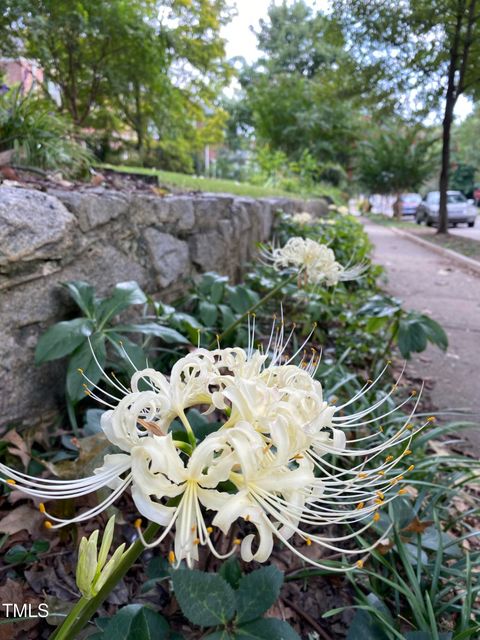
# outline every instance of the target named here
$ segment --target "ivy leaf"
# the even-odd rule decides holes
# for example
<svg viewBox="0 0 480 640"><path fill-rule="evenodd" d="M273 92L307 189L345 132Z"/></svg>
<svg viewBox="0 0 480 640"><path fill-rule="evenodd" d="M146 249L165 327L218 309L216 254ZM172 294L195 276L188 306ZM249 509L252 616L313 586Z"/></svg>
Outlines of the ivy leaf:
<svg viewBox="0 0 480 640"><path fill-rule="evenodd" d="M74 352L69 362L67 370L67 379L66 386L68 397L73 401L78 401L85 397L85 391L83 385L85 381L84 377L79 373L78 369L82 369L86 377L90 379L91 383L86 383L89 389L101 379L102 372L95 360L95 356L102 368L105 366L106 357L105 338L103 334L97 333L92 335L90 342L86 341L79 347Z"/></svg>
<svg viewBox="0 0 480 640"><path fill-rule="evenodd" d="M283 581L283 573L273 566L263 567L245 576L240 580L238 590L236 591L237 613L237 620L239 624L251 621L257 618L270 608L278 598Z"/></svg>
<svg viewBox="0 0 480 640"><path fill-rule="evenodd" d="M78 318L71 320L58 323L49 328L40 338L38 341L35 353L35 363L37 364L61 358L71 353L87 340L87 337L91 335L94 329L92 321L86 318Z"/></svg>
<svg viewBox="0 0 480 640"><path fill-rule="evenodd" d="M235 638L240 640L273 640L301 640L293 628L287 623L281 620L274 618L262 618L249 623L237 628Z"/></svg>
<svg viewBox="0 0 480 640"><path fill-rule="evenodd" d="M235 593L229 584L218 574L209 574L196 570L181 569L172 572L172 580L176 598L185 616L193 623L203 627L223 624L226 625L233 617L235 613Z"/></svg>

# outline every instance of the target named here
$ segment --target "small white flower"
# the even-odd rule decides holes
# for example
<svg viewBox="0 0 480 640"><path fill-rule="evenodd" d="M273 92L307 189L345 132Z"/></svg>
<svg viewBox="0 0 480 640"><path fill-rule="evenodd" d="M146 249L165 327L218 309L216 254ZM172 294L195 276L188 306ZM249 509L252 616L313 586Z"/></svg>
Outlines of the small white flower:
<svg viewBox="0 0 480 640"><path fill-rule="evenodd" d="M302 225L309 225L313 222L313 218L311 214L307 212L301 212L299 213L295 213L292 217L292 221L297 224Z"/></svg>
<svg viewBox="0 0 480 640"><path fill-rule="evenodd" d="M305 345L289 360L284 356L290 339L284 340L284 323L274 326L265 353L253 348L254 334L250 334L249 349L199 349L178 360L168 377L150 368L134 373L129 389L103 375L113 388L113 392L97 389L89 394L109 407L101 422L106 436L121 452L107 455L92 476L76 480L61 480L30 476L0 464L4 483L12 485L31 496L49 500L76 498L109 487L110 493L101 503L68 519L47 514L47 526L56 528L98 516L128 489L140 514L164 528L158 539L146 546L155 546L171 534L175 538L170 560L185 561L191 566L198 558L198 548L205 544L218 558L225 558L239 546L243 560L264 562L270 556L275 538L313 565L330 569L319 560L313 560L291 542L293 536L345 555L365 554L366 550L341 545L370 527L379 516L378 509L396 497L399 483L408 469L398 470L416 432L408 419L393 436L386 440L377 439L378 429L365 436L348 440L347 435L370 424L372 428L395 410L380 410L390 399L393 390L373 406L350 415L344 410L362 397L377 381L368 384L344 405L336 406L325 401L321 383L315 377L319 359L315 352L297 365L292 362ZM95 535L81 545L80 588L88 593L106 558L103 548L97 561ZM222 426L198 443L186 412L192 406L208 413L215 410ZM240 527L230 550L217 534L227 535L233 526ZM344 525L361 525L358 532L329 534ZM343 468L335 459L359 457L358 465ZM390 447L403 448L403 452L380 459ZM139 523L136 530L144 542Z"/></svg>
<svg viewBox="0 0 480 640"><path fill-rule="evenodd" d="M272 264L276 270L292 267L305 274L307 282L313 285L318 285L324 283L329 286L335 285L340 281L356 279L361 276L365 269L363 265L347 268L341 265L336 259L333 250L328 247L309 238L291 237L282 248L278 248L263 252L263 257Z"/></svg>

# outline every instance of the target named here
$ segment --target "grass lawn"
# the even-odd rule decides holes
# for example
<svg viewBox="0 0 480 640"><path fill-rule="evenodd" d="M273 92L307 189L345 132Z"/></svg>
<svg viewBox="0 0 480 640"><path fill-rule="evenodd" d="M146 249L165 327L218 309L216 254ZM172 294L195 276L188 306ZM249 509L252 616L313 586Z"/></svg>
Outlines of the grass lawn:
<svg viewBox="0 0 480 640"><path fill-rule="evenodd" d="M418 225L414 222L401 220L401 221L379 214L368 214L367 217L374 222L386 226L392 226L414 234L429 242L459 253L470 258L480 261L480 241L459 236L455 236L451 234L445 235L444 234L438 235L436 229L425 227L422 225Z"/></svg>
<svg viewBox="0 0 480 640"><path fill-rule="evenodd" d="M99 164L98 169L106 169L123 173L131 173L141 175L158 176L159 185L179 190L224 193L242 196L257 197L282 197L307 199L324 196L328 196L337 201L342 202L341 192L330 185L320 185L312 192L304 192L298 193L290 192L274 187L261 186L224 179L208 178L148 168L121 165Z"/></svg>

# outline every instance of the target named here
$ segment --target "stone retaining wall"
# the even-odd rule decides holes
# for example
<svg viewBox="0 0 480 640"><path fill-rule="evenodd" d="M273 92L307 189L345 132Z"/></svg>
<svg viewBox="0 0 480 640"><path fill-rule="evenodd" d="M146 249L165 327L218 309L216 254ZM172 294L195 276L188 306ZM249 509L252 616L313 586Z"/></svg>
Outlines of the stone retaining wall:
<svg viewBox="0 0 480 640"><path fill-rule="evenodd" d="M235 281L241 277L244 265L254 256L256 242L271 238L274 210L281 209L287 212L308 211L319 216L326 212L326 202L277 199L254 199L217 194L159 196L88 188L76 191L52 189L45 192L9 186L0 187L0 427L13 423L37 424L55 414L63 396L64 363L53 362L37 367L33 363L35 346L39 335L54 322L67 318L71 307L60 282L81 278L95 285L100 295L106 294L117 281L136 280L148 293L156 293L164 300L172 300L181 293L196 274L212 270L228 275Z"/></svg>

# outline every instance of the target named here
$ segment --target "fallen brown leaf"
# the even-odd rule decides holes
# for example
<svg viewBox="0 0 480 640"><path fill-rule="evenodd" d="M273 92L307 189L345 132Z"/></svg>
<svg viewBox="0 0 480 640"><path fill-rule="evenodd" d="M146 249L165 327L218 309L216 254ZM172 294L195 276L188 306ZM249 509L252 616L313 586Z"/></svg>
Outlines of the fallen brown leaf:
<svg viewBox="0 0 480 640"><path fill-rule="evenodd" d="M2 436L2 440L11 443L11 446L9 446L9 453L13 455L18 456L21 460L26 469L31 459L30 453L27 445L22 438L16 431L12 429Z"/></svg>
<svg viewBox="0 0 480 640"><path fill-rule="evenodd" d="M420 521L416 516L407 526L402 529L402 531L405 531L417 533L422 533L429 527L433 524L433 521Z"/></svg>
<svg viewBox="0 0 480 640"><path fill-rule="evenodd" d="M0 520L0 532L10 534L14 534L25 529L32 535L37 534L41 531L44 517L38 510L31 507L30 505L25 504L11 510L9 513Z"/></svg>

